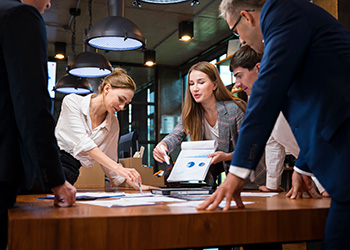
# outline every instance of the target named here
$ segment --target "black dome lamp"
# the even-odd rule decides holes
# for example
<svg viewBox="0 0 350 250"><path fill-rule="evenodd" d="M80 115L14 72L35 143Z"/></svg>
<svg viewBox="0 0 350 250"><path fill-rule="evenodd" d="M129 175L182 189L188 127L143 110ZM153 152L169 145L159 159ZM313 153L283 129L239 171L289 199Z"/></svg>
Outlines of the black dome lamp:
<svg viewBox="0 0 350 250"><path fill-rule="evenodd" d="M55 91L67 94L73 93L78 94L88 94L92 92L92 88L90 83L84 78L78 77L68 74L66 74L59 79L53 89Z"/></svg>
<svg viewBox="0 0 350 250"><path fill-rule="evenodd" d="M108 0L108 12L109 16L101 20L94 25L91 29L87 35L86 39L88 44L93 47L100 49L121 51L132 50L138 49L145 46L145 39L142 34L139 28L133 22L128 19L124 17L124 4L123 0Z"/></svg>
<svg viewBox="0 0 350 250"><path fill-rule="evenodd" d="M71 60L70 59L66 69L69 74L80 77L86 77L90 78L99 77L104 77L112 72L112 66L110 62L101 54L95 52L96 50L89 45L85 44L85 52L80 53Z"/></svg>
<svg viewBox="0 0 350 250"><path fill-rule="evenodd" d="M175 4L187 2L191 2L191 6L193 6L200 3L199 0L136 0L131 4L134 6L142 7L141 6L140 2L142 2L150 4L159 4L163 5L170 4Z"/></svg>

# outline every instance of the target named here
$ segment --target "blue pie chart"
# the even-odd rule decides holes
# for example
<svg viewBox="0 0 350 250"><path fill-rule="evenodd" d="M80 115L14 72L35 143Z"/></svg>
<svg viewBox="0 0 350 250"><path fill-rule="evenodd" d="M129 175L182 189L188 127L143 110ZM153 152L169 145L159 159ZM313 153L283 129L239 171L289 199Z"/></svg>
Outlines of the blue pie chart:
<svg viewBox="0 0 350 250"><path fill-rule="evenodd" d="M195 164L195 163L191 161L192 162L188 162L187 165L187 167L190 168L194 166Z"/></svg>

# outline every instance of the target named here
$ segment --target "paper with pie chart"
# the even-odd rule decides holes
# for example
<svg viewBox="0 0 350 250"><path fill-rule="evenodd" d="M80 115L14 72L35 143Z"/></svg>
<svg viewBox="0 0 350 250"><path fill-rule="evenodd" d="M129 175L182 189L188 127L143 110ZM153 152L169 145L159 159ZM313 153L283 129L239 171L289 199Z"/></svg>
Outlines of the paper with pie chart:
<svg viewBox="0 0 350 250"><path fill-rule="evenodd" d="M207 156L215 151L217 147L217 142L214 140L204 140L206 141L182 142L180 154L179 154L174 166L167 180L168 182L191 181L203 181L205 178L209 168L212 158L207 158Z"/></svg>

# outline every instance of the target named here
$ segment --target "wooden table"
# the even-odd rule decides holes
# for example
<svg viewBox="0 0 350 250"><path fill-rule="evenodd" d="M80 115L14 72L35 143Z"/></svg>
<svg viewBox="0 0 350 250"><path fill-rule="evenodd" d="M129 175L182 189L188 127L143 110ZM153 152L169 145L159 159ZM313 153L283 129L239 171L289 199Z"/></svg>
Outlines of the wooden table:
<svg viewBox="0 0 350 250"><path fill-rule="evenodd" d="M212 211L198 211L193 207L171 207L164 205L132 207L119 207L109 208L77 203L73 208L54 208L51 200L38 200L36 195L19 195L14 208L9 210L9 250L18 249L22 250L59 249L72 250L85 249L138 249L158 249L196 247L204 247L253 243L274 242L291 242L315 240L322 240L323 233L330 204L330 199L306 199L292 200L285 198L285 192L271 198L243 198L244 201L254 201L254 204L247 205L245 209L235 209L224 212L220 210Z"/></svg>

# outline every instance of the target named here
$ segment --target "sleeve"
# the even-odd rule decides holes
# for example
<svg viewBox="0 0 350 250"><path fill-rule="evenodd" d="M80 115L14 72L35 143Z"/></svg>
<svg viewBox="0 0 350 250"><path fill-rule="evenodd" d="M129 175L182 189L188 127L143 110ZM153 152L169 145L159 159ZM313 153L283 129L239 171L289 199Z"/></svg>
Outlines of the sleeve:
<svg viewBox="0 0 350 250"><path fill-rule="evenodd" d="M120 130L119 123L118 119L116 119L116 124L114 124L110 131L113 131L113 134L110 135L111 140L109 144L106 148L105 153L108 157L117 162L118 160L118 150L119 134ZM124 182L125 178L119 175L113 171L102 165L101 166L101 167L105 174L110 180L113 186L118 186ZM120 162L118 163L122 165Z"/></svg>
<svg viewBox="0 0 350 250"><path fill-rule="evenodd" d="M274 6L275 9L269 9L261 13L261 27L264 38L265 46L259 76L253 86L247 109L246 116L241 128L235 153L230 165L238 166L254 170L264 151L265 145L270 135L280 111L287 97L287 92L294 79L299 69L303 65L304 55L311 38L311 32L309 27L296 7L284 10L282 6ZM303 37L303 39L298 38Z"/></svg>
<svg viewBox="0 0 350 250"><path fill-rule="evenodd" d="M91 139L87 129L88 126L81 109L80 106L81 105L75 95L68 95L63 99L61 111L56 131L57 136L61 142L69 145L68 147L73 149L73 155L74 157L82 152L91 150L97 146L95 142Z"/></svg>
<svg viewBox="0 0 350 250"><path fill-rule="evenodd" d="M235 176L242 178L240 179L245 179L249 177L252 171L253 170L248 169L235 166L231 165L229 171L232 174L237 175Z"/></svg>
<svg viewBox="0 0 350 250"><path fill-rule="evenodd" d="M182 119L181 116L177 124L170 134L165 137L162 141L166 143L168 147L169 153L170 153L178 147L186 137L186 134L183 128L182 123Z"/></svg>
<svg viewBox="0 0 350 250"><path fill-rule="evenodd" d="M240 129L245 117L245 113L236 105L237 112L234 114L234 118L235 122L234 123L234 127L233 127L231 132L232 136L231 140L233 145L233 151L229 153L234 154L236 145L238 138L239 132L240 134ZM230 163L229 161L228 163Z"/></svg>
<svg viewBox="0 0 350 250"><path fill-rule="evenodd" d="M115 172L101 165L100 165L105 174L110 180L113 186L118 186L124 182L125 180L125 178L116 174Z"/></svg>
<svg viewBox="0 0 350 250"><path fill-rule="evenodd" d="M295 166L296 166L298 170L300 170L300 173L308 175L313 175L311 170L309 168L306 162L301 154L300 153L296 161ZM299 171L295 170L298 172L299 172Z"/></svg>
<svg viewBox="0 0 350 250"><path fill-rule="evenodd" d="M286 154L285 152L285 148L279 143L271 136L268 141L265 148L265 158L267 171L266 178L266 187L273 190L277 190L279 186L281 183L281 178L283 171L283 165Z"/></svg>
<svg viewBox="0 0 350 250"><path fill-rule="evenodd" d="M311 177L319 192L321 194L325 191L326 191L325 189L318 180L315 176L313 176Z"/></svg>
<svg viewBox="0 0 350 250"><path fill-rule="evenodd" d="M57 144L54 134L55 122L53 117L50 112L51 106L51 100L47 88L48 81L47 62L47 52L46 31L43 19L40 14L34 7L26 5L22 5L12 12L5 25L6 33L2 42L4 47L4 59L10 73L8 75L10 91L16 121L23 146L22 150L22 157L26 158L23 162L25 171L29 171L28 168L33 168L42 184L47 188L55 187L63 184L65 180L64 174L61 166Z"/></svg>
<svg viewBox="0 0 350 250"><path fill-rule="evenodd" d="M287 121L282 113L280 113L278 117L275 125L271 135L275 140L276 141L284 147L286 151L290 153L297 159L300 149L296 140Z"/></svg>

